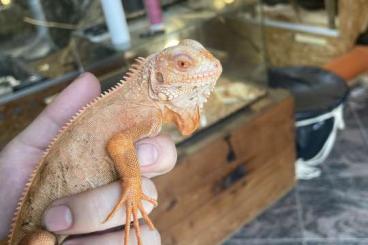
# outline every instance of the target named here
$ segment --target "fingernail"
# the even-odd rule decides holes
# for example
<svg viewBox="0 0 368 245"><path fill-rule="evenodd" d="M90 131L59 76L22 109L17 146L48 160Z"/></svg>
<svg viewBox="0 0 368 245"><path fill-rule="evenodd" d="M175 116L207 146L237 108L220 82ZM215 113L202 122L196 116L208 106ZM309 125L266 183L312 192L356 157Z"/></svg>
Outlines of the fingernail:
<svg viewBox="0 0 368 245"><path fill-rule="evenodd" d="M47 210L46 211L44 217L44 221L46 228L50 231L60 231L68 229L72 224L73 220L71 211L68 206L63 205L58 206L52 207Z"/></svg>
<svg viewBox="0 0 368 245"><path fill-rule="evenodd" d="M141 165L144 166L150 165L155 163L157 161L158 157L158 151L155 145L146 143L139 143L141 144L137 144L137 149L138 159Z"/></svg>

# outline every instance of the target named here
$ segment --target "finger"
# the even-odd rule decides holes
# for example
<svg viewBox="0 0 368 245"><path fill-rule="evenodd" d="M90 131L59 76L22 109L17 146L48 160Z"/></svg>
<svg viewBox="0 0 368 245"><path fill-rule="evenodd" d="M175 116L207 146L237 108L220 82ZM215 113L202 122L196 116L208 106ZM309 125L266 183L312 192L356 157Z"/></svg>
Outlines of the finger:
<svg viewBox="0 0 368 245"><path fill-rule="evenodd" d="M2 183L0 187L0 193L7 193L7 198L0 198L0 220L5 221L0 223L0 237L3 237L9 229L11 218L19 198L29 177L30 174L44 152L44 148L48 145L50 140L56 135L60 127L74 114L84 105L90 101L100 93L100 85L96 78L91 74L87 73L77 79L62 92L60 94L53 103L48 106L26 129L10 142L7 145L0 153L0 179Z"/></svg>
<svg viewBox="0 0 368 245"><path fill-rule="evenodd" d="M105 230L110 228L119 226L125 223L125 206L117 211L117 212L108 222L104 223L103 222L119 200L121 189L119 181L114 183L104 186L82 193L61 199L53 203L51 207L44 213L44 222L48 230L61 234L79 234ZM153 182L145 178L142 181L143 192L147 195L153 198L157 198L157 192ZM145 201L142 201L144 208L148 214L153 209L153 205Z"/></svg>
<svg viewBox="0 0 368 245"><path fill-rule="evenodd" d="M82 107L94 98L100 93L100 86L98 81L91 73L86 73L77 79L64 90L59 95L32 123L6 146L2 152L0 158L7 159L14 168L22 169L23 170L12 173L25 173L27 177L33 168L35 163L37 163L43 152L50 142L56 135L60 128Z"/></svg>
<svg viewBox="0 0 368 245"><path fill-rule="evenodd" d="M175 165L177 158L177 154L176 150L175 145L171 139L167 136L160 135L152 138L146 138L137 142L136 146L139 160L141 167L142 175L149 178L169 172Z"/></svg>
<svg viewBox="0 0 368 245"><path fill-rule="evenodd" d="M100 94L100 84L96 77L90 73L85 73L79 77L56 97L54 101L36 118L36 120L19 135L18 139L25 144L41 149L45 148L63 125L77 112L85 105L91 101Z"/></svg>
<svg viewBox="0 0 368 245"><path fill-rule="evenodd" d="M124 232L120 231L114 231L116 232L111 232L103 234L95 235L90 235L85 237L72 239L67 241L62 244L66 245L98 245L102 244L111 245L119 245L123 244L124 236L125 238ZM142 244L159 245L161 244L161 240L160 235L156 230L150 230L147 226L143 225L141 228L141 232ZM129 236L129 244L136 245L137 241L136 236L131 232Z"/></svg>

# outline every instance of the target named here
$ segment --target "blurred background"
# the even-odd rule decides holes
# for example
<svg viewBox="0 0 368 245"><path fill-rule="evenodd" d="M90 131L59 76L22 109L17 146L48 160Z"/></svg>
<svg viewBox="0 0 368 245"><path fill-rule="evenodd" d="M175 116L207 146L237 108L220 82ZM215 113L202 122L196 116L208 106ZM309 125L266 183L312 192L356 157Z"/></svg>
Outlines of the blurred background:
<svg viewBox="0 0 368 245"><path fill-rule="evenodd" d="M361 0L105 0L0 0L0 147L4 146L23 129L74 79L87 70L99 78L104 91L117 84L137 57L143 57L175 44L186 38L198 40L222 62L224 72L203 112L200 129L194 136L183 138L170 126L163 128L177 143L179 154L178 168L168 177L161 177L156 180L163 203L153 215L163 236L163 244L284 244L288 245L325 244L368 244L368 205L366 201L368 194L368 152L368 78L366 74L368 70L368 1ZM194 175L199 179L188 186L185 182Z"/></svg>

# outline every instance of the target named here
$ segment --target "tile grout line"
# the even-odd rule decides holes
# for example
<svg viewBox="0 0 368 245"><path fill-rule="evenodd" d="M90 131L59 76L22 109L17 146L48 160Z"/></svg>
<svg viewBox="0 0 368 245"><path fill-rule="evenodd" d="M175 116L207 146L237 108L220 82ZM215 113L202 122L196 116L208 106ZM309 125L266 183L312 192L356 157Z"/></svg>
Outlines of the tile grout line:
<svg viewBox="0 0 368 245"><path fill-rule="evenodd" d="M298 183L295 188L295 194L297 209L298 220L299 228L301 229L301 233L302 235L301 240L303 245L306 245L305 232L304 222L303 219L303 209L300 198L300 195Z"/></svg>

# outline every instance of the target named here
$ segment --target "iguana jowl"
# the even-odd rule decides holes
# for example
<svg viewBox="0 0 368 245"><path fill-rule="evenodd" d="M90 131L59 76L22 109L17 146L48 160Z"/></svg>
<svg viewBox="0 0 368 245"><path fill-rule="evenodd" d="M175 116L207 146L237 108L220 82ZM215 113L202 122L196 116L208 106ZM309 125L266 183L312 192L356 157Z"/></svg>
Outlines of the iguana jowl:
<svg viewBox="0 0 368 245"><path fill-rule="evenodd" d="M134 143L141 138L156 136L160 131L162 123L171 122L176 124L182 134L188 135L198 128L200 110L213 88L222 71L221 63L197 41L186 39L175 46L167 48L146 58L138 58L136 63L132 66L124 79L115 87L102 95L86 106L72 118L59 133L53 141L34 171L17 207L9 236L9 244L28 244L53 245L61 238L44 230L41 225L42 214L53 201L62 197L88 190L111 182L120 178L122 190L120 200L103 222L108 221L120 207L125 206L126 212L126 223L130 224L132 216L135 229L139 231L137 216L139 211L149 227L154 228L152 223L142 207L142 199L157 205L156 201L142 193L140 168L135 150ZM126 225L124 244L128 245L129 229L130 225ZM139 234L137 233L139 244L141 244Z"/></svg>

